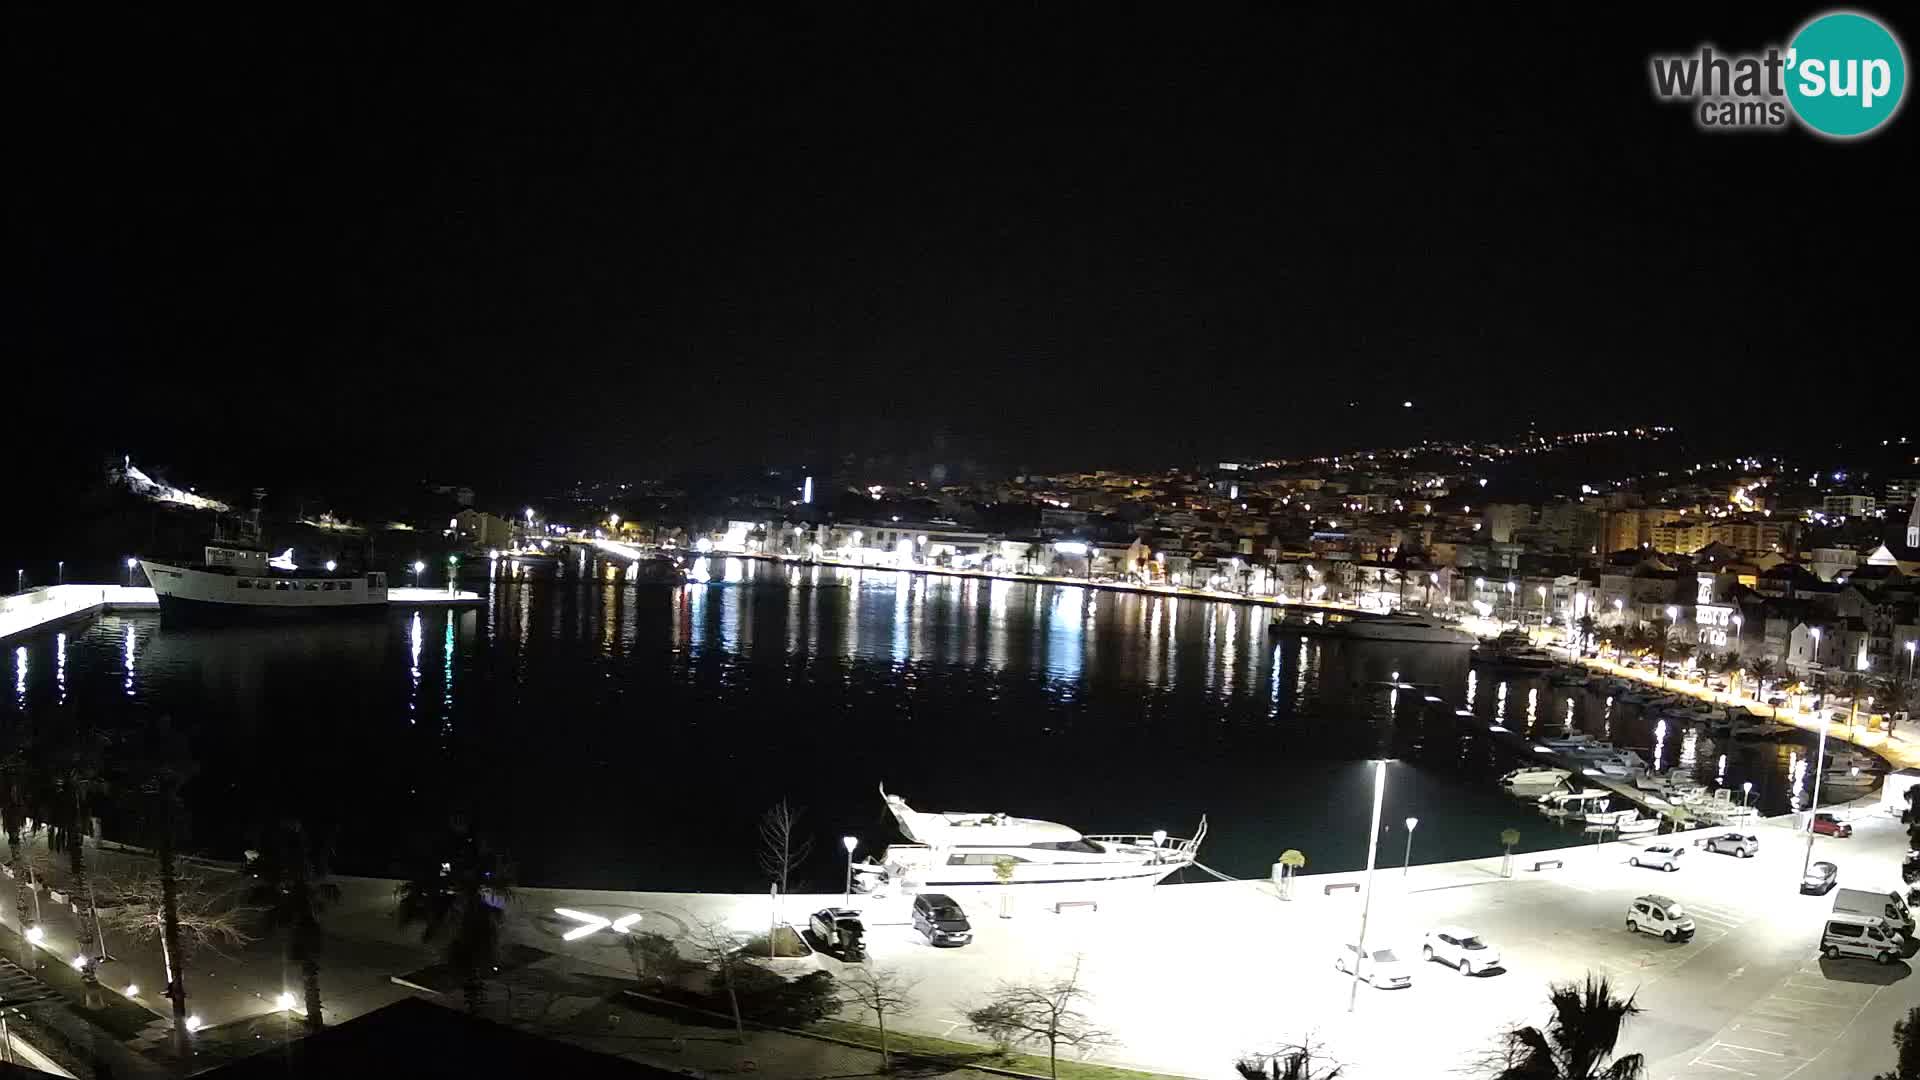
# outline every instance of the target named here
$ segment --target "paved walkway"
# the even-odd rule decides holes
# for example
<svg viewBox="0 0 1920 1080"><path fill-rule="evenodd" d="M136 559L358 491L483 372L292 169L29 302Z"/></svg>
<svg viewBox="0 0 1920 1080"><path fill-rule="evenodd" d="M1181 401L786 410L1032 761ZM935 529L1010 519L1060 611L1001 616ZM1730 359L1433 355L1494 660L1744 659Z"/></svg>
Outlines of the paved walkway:
<svg viewBox="0 0 1920 1080"><path fill-rule="evenodd" d="M1817 735L1823 726L1823 719L1798 708L1776 710L1753 697L1715 691L1687 682L1662 678L1639 669L1598 658L1584 658L1579 661L1589 668L1617 677L1639 682L1671 694L1687 696L1717 704L1745 707L1760 716L1795 726ZM1829 739L1838 739L1878 754L1896 768L1920 767L1920 737L1908 731L1884 732L1867 730L1864 713L1859 727L1828 719L1824 722Z"/></svg>

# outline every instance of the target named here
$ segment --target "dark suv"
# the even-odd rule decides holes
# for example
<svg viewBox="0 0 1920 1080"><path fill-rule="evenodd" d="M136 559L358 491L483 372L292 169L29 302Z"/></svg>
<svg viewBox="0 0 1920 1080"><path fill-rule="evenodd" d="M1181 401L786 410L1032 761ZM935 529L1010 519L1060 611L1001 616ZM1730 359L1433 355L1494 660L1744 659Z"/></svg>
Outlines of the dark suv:
<svg viewBox="0 0 1920 1080"><path fill-rule="evenodd" d="M934 946L963 946L971 941L972 929L964 911L956 901L945 894L923 893L916 897L913 906L913 926Z"/></svg>

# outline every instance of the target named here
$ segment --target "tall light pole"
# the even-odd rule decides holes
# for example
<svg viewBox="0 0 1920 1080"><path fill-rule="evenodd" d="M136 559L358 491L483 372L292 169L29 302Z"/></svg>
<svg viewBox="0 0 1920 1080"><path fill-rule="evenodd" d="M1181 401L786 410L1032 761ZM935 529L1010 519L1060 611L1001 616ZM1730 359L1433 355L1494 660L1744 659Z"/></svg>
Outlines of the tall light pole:
<svg viewBox="0 0 1920 1080"><path fill-rule="evenodd" d="M1544 586L1537 586L1536 591L1542 601L1542 624L1544 628L1551 621L1548 606L1548 589Z"/></svg>
<svg viewBox="0 0 1920 1080"><path fill-rule="evenodd" d="M449 555L448 560L448 592L449 596L455 595L455 584L457 576L458 555Z"/></svg>
<svg viewBox="0 0 1920 1080"><path fill-rule="evenodd" d="M416 560L412 565L411 569L415 580L415 588L417 589L420 584L420 576L425 568L425 563L420 560Z"/></svg>
<svg viewBox="0 0 1920 1080"><path fill-rule="evenodd" d="M1811 798L1807 812L1805 853L1803 857L1803 878L1810 864L1814 838L1812 827L1814 817L1818 810L1818 798L1824 767L1824 752L1830 726L1826 721L1824 714L1824 693L1817 698L1816 713L1820 719L1820 730L1814 779ZM1818 630L1815 634L1817 640Z"/></svg>
<svg viewBox="0 0 1920 1080"><path fill-rule="evenodd" d="M64 584L64 560L57 561L57 577L56 584L60 585Z"/></svg>
<svg viewBox="0 0 1920 1080"><path fill-rule="evenodd" d="M1750 808L1750 793L1753 785L1751 781L1746 781L1742 783L1743 797L1743 810Z"/></svg>
<svg viewBox="0 0 1920 1080"><path fill-rule="evenodd" d="M1374 784L1367 864L1367 873L1358 940L1354 957L1353 980L1350 989L1349 1012L1353 1012L1357 1003L1357 993L1361 975L1361 967L1366 956L1366 933L1372 893L1372 881L1376 862L1385 779L1386 759L1374 761Z"/></svg>
<svg viewBox="0 0 1920 1080"><path fill-rule="evenodd" d="M1411 846L1415 829L1419 822L1419 818L1410 816L1405 819L1407 834L1405 853L1403 857L1403 882L1406 878L1410 864Z"/></svg>
<svg viewBox="0 0 1920 1080"><path fill-rule="evenodd" d="M127 573L127 585L130 589L133 585L133 572L136 566L138 560L134 557L128 557L125 562Z"/></svg>
<svg viewBox="0 0 1920 1080"><path fill-rule="evenodd" d="M1916 648L1917 642L1914 640L1910 640L1905 643L1906 650L1909 654L1909 670L1908 679L1911 683L1914 677Z"/></svg>
<svg viewBox="0 0 1920 1080"><path fill-rule="evenodd" d="M843 907L850 905L850 899L852 864L853 853L859 843L857 837L849 835L842 838L842 842L847 854L845 890L843 892Z"/></svg>

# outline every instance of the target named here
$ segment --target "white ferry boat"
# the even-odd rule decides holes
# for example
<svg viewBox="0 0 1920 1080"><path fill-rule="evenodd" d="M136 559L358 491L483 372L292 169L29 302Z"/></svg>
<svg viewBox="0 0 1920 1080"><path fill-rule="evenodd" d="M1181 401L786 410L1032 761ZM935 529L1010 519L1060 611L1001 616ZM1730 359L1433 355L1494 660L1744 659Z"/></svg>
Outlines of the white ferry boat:
<svg viewBox="0 0 1920 1080"><path fill-rule="evenodd" d="M1012 875L1007 884L1101 883L1151 885L1193 862L1208 827L1204 815L1192 839L1174 838L1163 832L1139 835L1084 835L1064 824L997 813L914 811L901 796L887 794L882 786L881 793L904 835L914 843L888 845L880 867L854 867L857 885L870 890L889 880L912 890L1001 885L994 868L1005 859L1011 861Z"/></svg>
<svg viewBox="0 0 1920 1080"><path fill-rule="evenodd" d="M205 547L202 563L171 563L148 559L140 562L156 593L163 620L217 622L280 618L305 618L375 613L387 610L388 593L387 576L382 572L348 574L294 567L289 555L270 560L267 551L218 541Z"/></svg>

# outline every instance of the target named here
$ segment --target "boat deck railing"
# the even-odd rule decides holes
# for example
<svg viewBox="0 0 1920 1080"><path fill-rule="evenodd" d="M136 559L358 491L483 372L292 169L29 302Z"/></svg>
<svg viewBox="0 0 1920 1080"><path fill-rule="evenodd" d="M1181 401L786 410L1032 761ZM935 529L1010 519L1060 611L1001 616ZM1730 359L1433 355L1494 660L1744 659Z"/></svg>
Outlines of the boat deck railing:
<svg viewBox="0 0 1920 1080"><path fill-rule="evenodd" d="M1163 834L1108 834L1086 835L1084 839L1095 842L1131 846L1163 849L1170 854L1186 855L1190 857L1195 854L1209 829L1205 816L1192 838L1179 838Z"/></svg>

